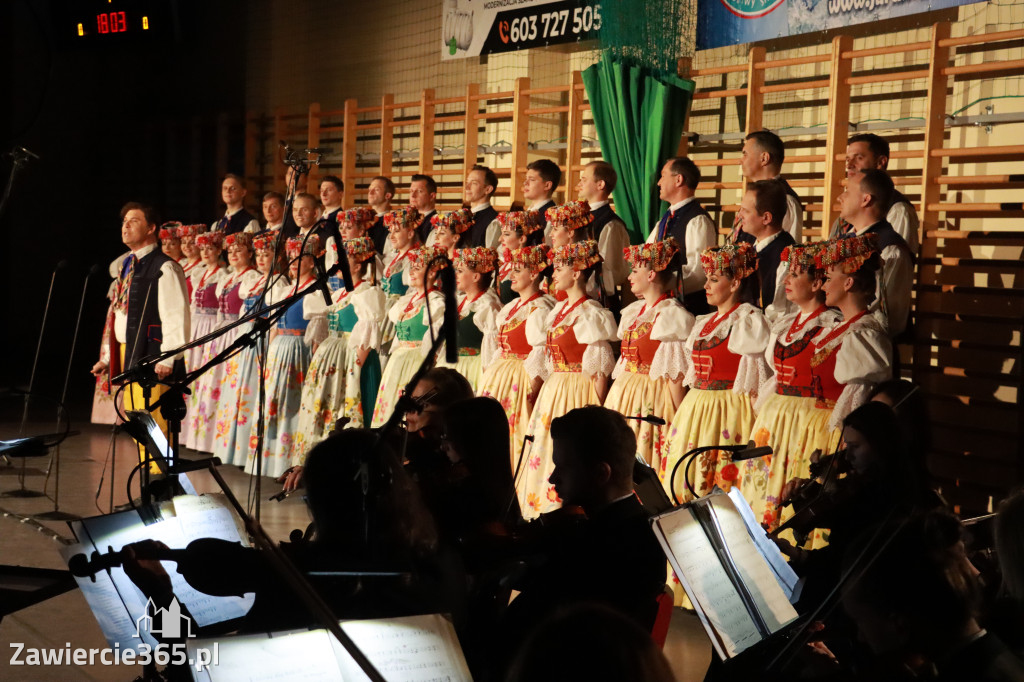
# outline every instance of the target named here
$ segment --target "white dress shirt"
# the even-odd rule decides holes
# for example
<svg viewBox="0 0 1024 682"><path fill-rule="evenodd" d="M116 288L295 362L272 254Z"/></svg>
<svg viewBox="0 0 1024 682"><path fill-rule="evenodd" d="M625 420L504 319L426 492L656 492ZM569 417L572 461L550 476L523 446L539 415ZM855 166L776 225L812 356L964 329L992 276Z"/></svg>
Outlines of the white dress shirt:
<svg viewBox="0 0 1024 682"><path fill-rule="evenodd" d="M686 262L682 269L683 273L683 291L687 294L703 289L706 279L706 275L703 269L700 256L703 251L717 245L717 232L714 224L709 217L703 214L699 214L688 222L685 230ZM690 197L670 206L670 212L675 212L695 200L695 197ZM646 240L649 244L657 241L658 223L657 222Z"/></svg>

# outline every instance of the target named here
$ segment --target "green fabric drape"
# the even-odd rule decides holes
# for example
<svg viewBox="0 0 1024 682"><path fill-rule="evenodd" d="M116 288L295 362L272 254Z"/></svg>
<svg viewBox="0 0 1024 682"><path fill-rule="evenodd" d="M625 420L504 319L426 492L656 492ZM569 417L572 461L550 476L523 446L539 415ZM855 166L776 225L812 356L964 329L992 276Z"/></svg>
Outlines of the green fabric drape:
<svg viewBox="0 0 1024 682"><path fill-rule="evenodd" d="M658 195L657 183L664 160L676 155L682 134L687 110L691 103L695 82L672 75L655 75L651 70L605 54L600 60L582 73L597 131L603 158L613 166L618 176L617 186L613 194L617 211L625 223L633 243L643 242L664 209Z"/></svg>

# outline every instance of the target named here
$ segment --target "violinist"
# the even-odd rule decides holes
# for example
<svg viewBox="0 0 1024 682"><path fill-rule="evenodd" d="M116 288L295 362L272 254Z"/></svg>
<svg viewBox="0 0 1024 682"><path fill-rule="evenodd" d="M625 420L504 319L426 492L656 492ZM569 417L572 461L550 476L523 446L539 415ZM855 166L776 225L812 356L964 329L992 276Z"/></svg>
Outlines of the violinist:
<svg viewBox="0 0 1024 682"><path fill-rule="evenodd" d="M831 530L828 546L811 550L795 547L786 540L776 538L776 543L789 557L794 570L808 579L800 601L802 605L813 607L818 605L829 591L838 583L843 555L865 530L881 523L905 517L914 511L933 508L939 504L938 497L926 486L927 476L920 461L910 453L903 439L894 413L888 406L872 400L855 410L844 419L842 436L845 447L823 472L823 480L812 482L796 480L789 482L783 490L783 501L792 498L800 500L794 507L794 517L780 528L791 527L798 533L806 533L815 528L827 528ZM842 478L838 475L845 467L849 472Z"/></svg>
<svg viewBox="0 0 1024 682"><path fill-rule="evenodd" d="M502 650L492 659L499 665L508 659L529 631L548 615L563 607L585 602L600 602L633 619L640 627L650 632L657 610L656 599L664 587L666 572L664 555L649 523L649 516L634 493L632 476L637 440L622 414L593 404L572 410L551 422L554 467L549 480L565 506L580 506L588 518L567 536L563 532L557 545L551 545L547 555L533 557L522 580L514 586L522 592L508 608L497 641Z"/></svg>

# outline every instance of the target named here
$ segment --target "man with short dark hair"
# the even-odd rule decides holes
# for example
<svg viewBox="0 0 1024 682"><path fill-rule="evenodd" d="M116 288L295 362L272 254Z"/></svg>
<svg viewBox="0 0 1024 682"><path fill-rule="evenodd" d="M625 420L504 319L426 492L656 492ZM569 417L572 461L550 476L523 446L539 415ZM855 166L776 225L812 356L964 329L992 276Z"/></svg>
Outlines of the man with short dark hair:
<svg viewBox="0 0 1024 682"><path fill-rule="evenodd" d="M849 138L846 150L846 167L847 179L851 178L861 170L872 169L887 171L891 147L886 139L872 133L856 134ZM886 220L905 241L913 254L918 254L920 222L913 205L905 195L894 189L889 208L886 215ZM836 238L849 229L849 225L838 217L830 229L830 238Z"/></svg>
<svg viewBox="0 0 1024 682"><path fill-rule="evenodd" d="M391 201L395 194L396 188L392 179L382 176L372 178L368 188L368 203L376 213L376 220L366 233L373 240L376 252L386 259L390 255L391 247L388 230L384 223L384 215L391 211Z"/></svg>
<svg viewBox="0 0 1024 682"><path fill-rule="evenodd" d="M229 173L224 176L221 186L221 197L226 206L225 214L217 221L210 225L210 231L221 231L226 235L244 231L252 233L259 230L259 224L255 217L244 209L244 199L247 194L244 178L233 173Z"/></svg>
<svg viewBox="0 0 1024 682"><path fill-rule="evenodd" d="M598 242L599 251L603 259L602 272L604 290L609 299L608 307L614 311L618 309L617 287L625 282L630 270L625 262L623 250L629 246L629 236L623 222L612 209L610 203L610 196L617 183L617 174L611 165L603 161L594 161L586 165L580 174L580 179L576 188L579 198L588 202L593 218L588 228L591 232L592 238Z"/></svg>
<svg viewBox="0 0 1024 682"><path fill-rule="evenodd" d="M501 229L498 219L498 213L491 204L491 199L497 188L498 179L493 170L485 166L477 164L473 166L467 174L464 186L464 203L470 208L475 221L468 231L468 246L479 247L497 248L501 238Z"/></svg>
<svg viewBox="0 0 1024 682"><path fill-rule="evenodd" d="M796 243L802 243L803 214L804 210L798 195L781 175L781 170L785 157L785 149L783 141L776 134L766 130L751 132L745 138L739 162L742 174L748 182L772 179L782 182L787 194L787 212L782 228L793 237ZM753 244L753 238L748 234L744 237L745 230L737 219L733 234L733 241L746 241Z"/></svg>
<svg viewBox="0 0 1024 682"><path fill-rule="evenodd" d="M694 196L701 177L700 170L688 157L676 157L665 161L658 182L660 200L669 203L669 209L665 212L648 237L647 243L661 241L670 236L675 238L683 258L681 285L684 305L692 315L701 315L710 312L704 289L706 278L700 258L703 251L717 244L717 232L711 217Z"/></svg>
<svg viewBox="0 0 1024 682"><path fill-rule="evenodd" d="M184 273L181 266L158 248L156 215L152 207L132 201L122 208L121 240L132 252L125 258L115 285L115 296L108 325L112 326L111 346L101 348L101 357L91 370L96 375L106 372L113 376L136 366L141 359L182 346L188 341L190 333L190 309ZM185 370L183 356L179 355L162 361L153 368L159 380L173 375L177 379L183 378ZM126 409L145 409L144 390L138 383L131 383L125 393L124 404ZM155 402L166 389L162 384L151 389L150 403ZM166 436L168 426L158 410L152 415Z"/></svg>
<svg viewBox="0 0 1024 682"><path fill-rule="evenodd" d="M650 631L657 611L656 599L664 588L666 573L665 555L650 526L649 516L634 493L632 476L636 449L636 438L622 415L604 407L594 405L572 410L551 422L554 469L549 478L564 506L580 506L587 516L574 533L559 537L546 562L536 564L519 588L522 592L509 606L504 624L513 647L545 616L562 607L583 602L603 603L632 618L645 630Z"/></svg>
<svg viewBox="0 0 1024 682"><path fill-rule="evenodd" d="M431 219L436 213L436 206L437 184L431 176L423 174L414 174L411 179L410 186L410 205L415 207L423 218L417 228L420 242L425 245L432 245L435 239Z"/></svg>
<svg viewBox="0 0 1024 682"><path fill-rule="evenodd" d="M271 191L264 194L262 204L263 215L266 221L265 230L277 230L282 228L284 224L284 214L285 198L281 192Z"/></svg>
<svg viewBox="0 0 1024 682"><path fill-rule="evenodd" d="M542 216L550 208L556 206L553 196L561 180L561 169L555 163L548 159L539 159L528 164L522 187L523 194L527 210L538 211ZM551 245L550 234L551 226L547 223L544 234L546 243Z"/></svg>
<svg viewBox="0 0 1024 682"><path fill-rule="evenodd" d="M907 327L911 305L913 281L913 256L907 244L885 219L894 189L892 181L886 172L878 169L861 170L849 179L846 189L840 197L841 217L853 228L839 238L872 234L876 236L883 264L878 273L877 295L869 310L888 331L890 338L898 337Z"/></svg>
<svg viewBox="0 0 1024 682"><path fill-rule="evenodd" d="M786 190L779 180L762 180L749 184L739 209L745 232L753 237L757 256L757 270L760 286L760 306L772 322L787 311L788 306L781 283L787 269L779 267L783 250L795 243L793 237L781 229L787 210Z"/></svg>

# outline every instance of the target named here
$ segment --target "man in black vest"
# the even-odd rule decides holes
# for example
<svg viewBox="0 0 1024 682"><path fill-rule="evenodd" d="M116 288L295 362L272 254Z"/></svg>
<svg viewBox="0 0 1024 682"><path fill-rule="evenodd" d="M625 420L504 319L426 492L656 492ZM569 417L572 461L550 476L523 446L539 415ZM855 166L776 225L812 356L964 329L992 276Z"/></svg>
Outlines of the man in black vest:
<svg viewBox="0 0 1024 682"><path fill-rule="evenodd" d="M617 183L617 174L611 165L603 161L595 161L590 163L581 171L576 190L580 199L588 202L593 219L588 228L591 232L591 237L598 242L599 251L603 259L602 269L604 291L609 300L608 307L614 311L618 309L618 299L617 288L624 283L629 273L629 268L625 261L623 250L629 246L629 237L623 222L611 208L609 198Z"/></svg>
<svg viewBox="0 0 1024 682"><path fill-rule="evenodd" d="M190 314L187 290L182 267L158 249L156 213L151 207L131 201L122 208L122 241L132 252L125 260L115 284L112 325L111 346L101 349L101 357L91 370L96 376L107 371L112 377L125 369L131 369L143 358L179 347L190 338ZM179 355L156 364L154 370L159 379L183 377L185 370L183 356ZM145 409L146 405L142 387L134 383L129 385L124 394L125 409ZM166 389L160 384L151 390L150 403L155 402ZM167 435L166 422L158 409L152 416Z"/></svg>
<svg viewBox="0 0 1024 682"><path fill-rule="evenodd" d="M788 307L782 280L786 273L786 268L780 268L782 250L795 243L793 237L781 229L787 209L786 190L778 180L763 180L749 184L739 209L744 231L753 237L758 259L757 268L760 287L760 306L771 321L785 313Z"/></svg>
<svg viewBox="0 0 1024 682"><path fill-rule="evenodd" d="M368 203L376 213L376 220L366 233L373 241L376 252L386 259L391 251L391 247L388 230L384 223L384 215L392 210L391 201L395 194L396 188L393 181L389 178L382 176L377 176L371 180L368 190Z"/></svg>
<svg viewBox="0 0 1024 682"><path fill-rule="evenodd" d="M876 299L869 310L888 331L890 338L898 337L908 326L913 282L913 256L907 244L885 219L894 189L893 181L884 170L868 169L859 172L849 179L846 189L840 197L841 217L854 229L843 234L840 238L872 234L876 236L883 264L878 273L878 282Z"/></svg>
<svg viewBox="0 0 1024 682"><path fill-rule="evenodd" d="M523 194L527 210L539 211L542 215L550 208L556 205L553 196L561 180L561 169L553 162L547 159L539 159L528 164L522 187ZM550 244L550 223L545 228L545 243Z"/></svg>
<svg viewBox="0 0 1024 682"><path fill-rule="evenodd" d="M226 235L243 231L251 233L259 232L259 224L255 216L244 209L244 199L247 194L244 180L241 176L231 173L227 173L222 180L222 199L226 206L225 214L210 226L211 231L221 231Z"/></svg>
<svg viewBox="0 0 1024 682"><path fill-rule="evenodd" d="M872 169L887 170L890 148L888 141L878 135L868 133L855 135L849 138L846 153L846 165L847 179L851 178L861 170ZM913 205L905 195L894 189L891 203L885 218L893 228L906 242L912 253L916 255L918 251L920 222ZM850 229L849 225L839 217L831 227L830 238L836 238Z"/></svg>
<svg viewBox="0 0 1024 682"><path fill-rule="evenodd" d="M437 184L431 176L423 174L413 174L410 185L410 205L414 206L423 218L417 228L417 232L421 244L433 246L434 238L431 219L437 213L435 208L437 191Z"/></svg>
<svg viewBox="0 0 1024 682"><path fill-rule="evenodd" d="M467 175L464 185L463 203L469 207L474 217L474 224L468 231L468 247L480 247L497 248L500 241L501 229L497 219L499 213L491 206L491 199L497 187L498 179L494 171L484 165L474 165Z"/></svg>
<svg viewBox="0 0 1024 682"><path fill-rule="evenodd" d="M706 278L701 262L700 256L703 251L718 244L715 225L707 211L699 204L694 195L701 178L700 171L692 161L685 157L676 157L664 162L658 183L660 199L670 205L649 235L647 242L661 241L670 236L675 238L683 258L681 286L684 306L694 315L706 314L710 312L704 289Z"/></svg>
<svg viewBox="0 0 1024 682"><path fill-rule="evenodd" d="M264 230L281 230L284 224L284 210L285 200L284 195L279 192L271 191L264 194L262 204L263 215L266 222Z"/></svg>
<svg viewBox="0 0 1024 682"><path fill-rule="evenodd" d="M787 194L787 214L781 228L791 235L797 243L802 243L803 214L804 210L798 195L780 174L785 157L785 148L781 138L769 131L764 130L749 133L745 139L740 158L741 173L748 182L772 179L776 179L782 182ZM753 244L754 240L749 234L745 234L737 218L732 238L734 242L743 241Z"/></svg>
<svg viewBox="0 0 1024 682"><path fill-rule="evenodd" d="M341 244L341 237L338 219L342 211L342 205L344 185L339 177L332 175L325 175L320 182L320 202L322 206L322 215L318 227L324 252L323 265L326 271L333 267L338 261ZM342 285L341 278L336 275L328 279L328 285L332 292L338 290Z"/></svg>

